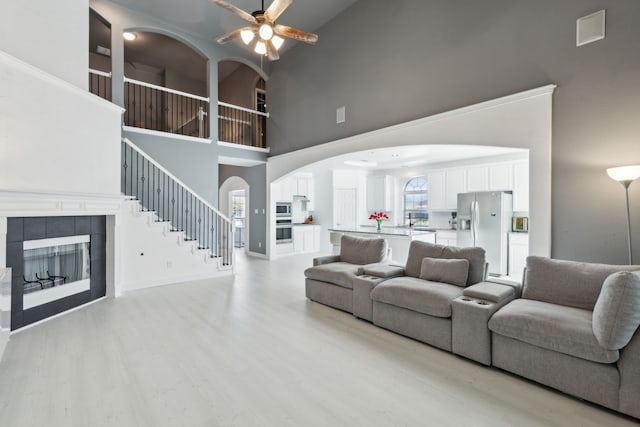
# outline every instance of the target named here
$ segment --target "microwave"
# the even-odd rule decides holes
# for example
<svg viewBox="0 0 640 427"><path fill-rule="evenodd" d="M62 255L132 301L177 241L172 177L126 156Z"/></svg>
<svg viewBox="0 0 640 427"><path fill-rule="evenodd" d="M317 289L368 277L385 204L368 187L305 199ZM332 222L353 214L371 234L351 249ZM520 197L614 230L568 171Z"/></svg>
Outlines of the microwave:
<svg viewBox="0 0 640 427"><path fill-rule="evenodd" d="M512 220L512 231L517 232L527 232L528 230L528 217L513 217Z"/></svg>
<svg viewBox="0 0 640 427"><path fill-rule="evenodd" d="M275 212L277 217L289 217L291 216L292 208L292 203L290 202L276 202L276 212Z"/></svg>

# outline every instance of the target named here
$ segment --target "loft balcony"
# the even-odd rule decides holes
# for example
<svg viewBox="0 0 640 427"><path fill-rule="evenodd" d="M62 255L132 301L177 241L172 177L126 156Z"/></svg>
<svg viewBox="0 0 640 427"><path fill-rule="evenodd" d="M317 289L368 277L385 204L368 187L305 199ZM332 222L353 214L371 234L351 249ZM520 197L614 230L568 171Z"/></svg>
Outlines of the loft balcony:
<svg viewBox="0 0 640 427"><path fill-rule="evenodd" d="M164 87L124 77L124 125L128 127L204 139L211 139L208 117L211 103L209 98ZM223 102L218 102L218 142L252 148L266 149L266 133L268 113L255 110ZM90 69L89 74L89 91L96 95L111 101L111 73Z"/></svg>

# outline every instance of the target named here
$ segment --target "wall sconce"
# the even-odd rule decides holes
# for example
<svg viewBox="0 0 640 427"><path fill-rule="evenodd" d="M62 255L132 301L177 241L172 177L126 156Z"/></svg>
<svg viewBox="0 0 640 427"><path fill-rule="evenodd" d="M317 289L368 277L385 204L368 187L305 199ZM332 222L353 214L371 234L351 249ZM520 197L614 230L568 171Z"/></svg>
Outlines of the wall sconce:
<svg viewBox="0 0 640 427"><path fill-rule="evenodd" d="M628 246L629 265L632 265L632 255L631 230L629 200L628 189L631 183L640 177L640 165L633 165L631 166L627 166L611 168L607 169L607 174L613 179L621 183L625 189L627 222Z"/></svg>

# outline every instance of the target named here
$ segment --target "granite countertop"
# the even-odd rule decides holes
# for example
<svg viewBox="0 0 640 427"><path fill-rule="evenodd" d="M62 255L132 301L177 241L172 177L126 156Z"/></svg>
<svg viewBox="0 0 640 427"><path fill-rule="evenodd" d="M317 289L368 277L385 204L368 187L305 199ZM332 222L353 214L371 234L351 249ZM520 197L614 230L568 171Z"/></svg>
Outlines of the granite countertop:
<svg viewBox="0 0 640 427"><path fill-rule="evenodd" d="M375 226L355 226L357 227L337 228L330 228L329 231L340 232L362 233L367 234L387 235L394 236L411 236L431 234L435 233L435 231L425 230L415 230L406 228L388 227L382 227L381 231L376 230Z"/></svg>

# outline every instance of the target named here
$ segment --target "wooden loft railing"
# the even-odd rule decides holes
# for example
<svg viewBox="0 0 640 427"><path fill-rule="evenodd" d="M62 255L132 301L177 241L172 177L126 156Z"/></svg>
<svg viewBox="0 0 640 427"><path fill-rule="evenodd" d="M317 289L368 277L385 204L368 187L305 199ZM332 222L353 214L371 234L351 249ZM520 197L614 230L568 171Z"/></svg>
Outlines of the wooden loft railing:
<svg viewBox="0 0 640 427"><path fill-rule="evenodd" d="M89 69L89 91L94 94L100 97L109 101L113 100L112 99L111 82L111 72L105 72L93 69Z"/></svg>

